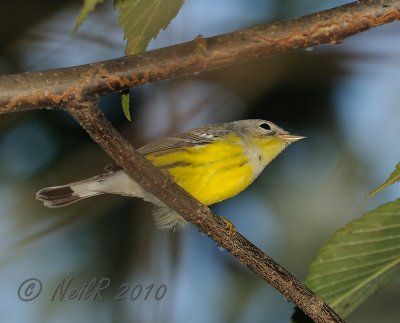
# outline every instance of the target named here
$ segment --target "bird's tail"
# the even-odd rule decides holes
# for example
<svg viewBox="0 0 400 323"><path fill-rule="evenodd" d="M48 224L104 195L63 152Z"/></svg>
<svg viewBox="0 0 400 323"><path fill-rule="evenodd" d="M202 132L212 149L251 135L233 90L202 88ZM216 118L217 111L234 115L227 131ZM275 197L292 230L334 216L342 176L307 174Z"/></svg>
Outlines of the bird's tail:
<svg viewBox="0 0 400 323"><path fill-rule="evenodd" d="M83 199L89 197L95 196L96 195L103 194L103 192L93 190L93 184L102 180L98 176L93 178L81 181L60 186L56 186L45 188L41 190L36 193L36 199L43 201L46 207L53 208L65 206ZM109 174L104 174L102 176L106 176Z"/></svg>
<svg viewBox="0 0 400 323"><path fill-rule="evenodd" d="M157 206L153 213L156 224L159 229L170 229L179 230L187 227L188 222L182 218L179 214L171 210L162 202L157 198L143 189L142 186L133 180L124 172L113 172L100 175L81 181L64 185L45 188L36 193L36 198L44 202L45 207L55 208L68 205L88 197L96 196L100 194L109 193L141 198Z"/></svg>

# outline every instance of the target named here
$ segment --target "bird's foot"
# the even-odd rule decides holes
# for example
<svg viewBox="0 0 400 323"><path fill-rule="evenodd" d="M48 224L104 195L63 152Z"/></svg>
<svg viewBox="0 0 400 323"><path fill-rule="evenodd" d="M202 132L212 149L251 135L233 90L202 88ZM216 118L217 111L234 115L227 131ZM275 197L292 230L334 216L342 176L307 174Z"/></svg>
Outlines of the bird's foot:
<svg viewBox="0 0 400 323"><path fill-rule="evenodd" d="M221 217L221 218L224 223L224 227L228 232L228 236L231 237L237 232L237 230L234 224L224 217Z"/></svg>

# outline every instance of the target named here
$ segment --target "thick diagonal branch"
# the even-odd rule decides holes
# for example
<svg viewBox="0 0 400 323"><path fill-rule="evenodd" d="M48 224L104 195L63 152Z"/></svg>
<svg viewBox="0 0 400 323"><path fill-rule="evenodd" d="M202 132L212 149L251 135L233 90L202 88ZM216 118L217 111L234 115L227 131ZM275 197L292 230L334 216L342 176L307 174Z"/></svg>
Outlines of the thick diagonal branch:
<svg viewBox="0 0 400 323"><path fill-rule="evenodd" d="M316 295L295 278L287 271L241 235L237 232L234 236L229 236L220 218L213 215L210 209L192 197L169 177L163 174L132 147L113 127L99 110L91 103L87 103L79 108L67 108L72 115L89 134L112 158L118 165L124 168L127 173L147 190L156 196L172 209L176 211L188 221L196 225L200 231L212 238L217 244L227 250L255 273L278 290L288 299L294 303L316 322L343 322L340 318Z"/></svg>
<svg viewBox="0 0 400 323"><path fill-rule="evenodd" d="M155 50L144 53L82 66L29 73L0 76L0 113L5 113L43 107L56 107L74 102L79 106L80 102L92 100L113 92L182 75L194 74L205 71L290 51L322 44L336 44L342 42L348 36L400 19L400 0L364 0L291 20L243 30L207 38L198 37L193 41Z"/></svg>

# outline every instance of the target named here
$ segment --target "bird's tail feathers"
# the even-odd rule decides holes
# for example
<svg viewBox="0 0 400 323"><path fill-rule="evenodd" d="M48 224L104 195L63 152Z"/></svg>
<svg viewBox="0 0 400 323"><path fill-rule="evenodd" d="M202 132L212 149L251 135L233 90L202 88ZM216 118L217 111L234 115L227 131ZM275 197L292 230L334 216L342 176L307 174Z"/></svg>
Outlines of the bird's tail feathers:
<svg viewBox="0 0 400 323"><path fill-rule="evenodd" d="M178 231L187 228L188 222L182 218L179 214L169 208L157 198L148 193L138 184L129 178L129 176L122 172L116 173L107 173L85 180L60 186L55 186L42 189L36 193L36 198L44 202L45 207L54 208L65 206L86 198L105 193L111 193L129 196L133 196L142 198L147 201L153 203L156 207L153 214L156 225L159 229L172 229Z"/></svg>
<svg viewBox="0 0 400 323"><path fill-rule="evenodd" d="M45 188L41 190L36 193L36 198L42 201L46 207L53 208L65 206L73 203L83 199L89 197L95 196L103 193L92 189L93 183L105 180L101 177L105 177L109 174L105 174L103 175L97 176L90 179L64 185Z"/></svg>

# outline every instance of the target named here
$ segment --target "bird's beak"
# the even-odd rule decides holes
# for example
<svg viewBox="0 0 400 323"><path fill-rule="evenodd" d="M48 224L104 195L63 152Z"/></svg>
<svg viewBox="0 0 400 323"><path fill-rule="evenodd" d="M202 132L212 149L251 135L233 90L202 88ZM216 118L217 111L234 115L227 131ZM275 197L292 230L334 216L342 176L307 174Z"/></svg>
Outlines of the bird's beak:
<svg viewBox="0 0 400 323"><path fill-rule="evenodd" d="M290 134L284 134L277 136L285 141L285 142L290 143L297 142L295 141L301 140L307 138L303 136L294 135Z"/></svg>

